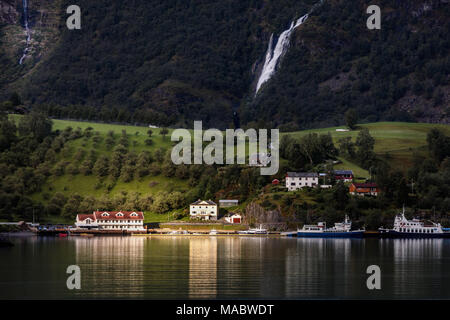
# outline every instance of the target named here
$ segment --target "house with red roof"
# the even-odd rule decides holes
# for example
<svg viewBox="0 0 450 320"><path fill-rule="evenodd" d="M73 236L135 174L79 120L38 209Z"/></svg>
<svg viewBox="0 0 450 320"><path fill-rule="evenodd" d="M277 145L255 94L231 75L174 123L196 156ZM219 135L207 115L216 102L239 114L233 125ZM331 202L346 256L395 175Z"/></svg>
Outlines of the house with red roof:
<svg viewBox="0 0 450 320"><path fill-rule="evenodd" d="M370 196L377 196L379 192L379 190L376 183L352 183L349 187L349 193L353 195Z"/></svg>
<svg viewBox="0 0 450 320"><path fill-rule="evenodd" d="M144 220L144 216L143 212L127 211L95 211L91 214L77 214L76 220L75 224L77 228L84 229L113 230L138 231L146 231L143 224Z"/></svg>

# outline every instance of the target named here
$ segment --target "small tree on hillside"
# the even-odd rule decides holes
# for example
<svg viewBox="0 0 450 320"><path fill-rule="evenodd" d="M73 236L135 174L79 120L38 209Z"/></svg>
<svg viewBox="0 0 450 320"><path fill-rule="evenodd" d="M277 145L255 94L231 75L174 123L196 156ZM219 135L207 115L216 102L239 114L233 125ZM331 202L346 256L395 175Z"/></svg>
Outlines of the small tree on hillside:
<svg viewBox="0 0 450 320"><path fill-rule="evenodd" d="M169 132L167 128L163 128L160 130L160 134L164 137L162 138L165 139L165 137L168 133Z"/></svg>
<svg viewBox="0 0 450 320"><path fill-rule="evenodd" d="M358 120L358 116L356 110L352 108L350 110L349 108L345 114L345 118L346 124L349 128L349 129L353 130L356 128L356 124Z"/></svg>

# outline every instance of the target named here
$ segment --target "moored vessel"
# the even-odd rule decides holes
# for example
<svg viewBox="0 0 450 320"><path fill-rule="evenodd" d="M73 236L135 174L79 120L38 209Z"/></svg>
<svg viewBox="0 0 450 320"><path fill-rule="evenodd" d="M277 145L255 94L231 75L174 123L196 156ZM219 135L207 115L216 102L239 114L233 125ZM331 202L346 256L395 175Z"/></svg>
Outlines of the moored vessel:
<svg viewBox="0 0 450 320"><path fill-rule="evenodd" d="M253 228L243 231L238 231L238 234L257 235L266 234L268 234L268 233L267 229L262 228L262 225L260 225L259 228Z"/></svg>
<svg viewBox="0 0 450 320"><path fill-rule="evenodd" d="M424 221L417 219L408 220L405 216L405 211L403 207L403 211L395 217L393 229L379 228L379 233L381 237L388 238L450 238L450 232L445 231L442 227L441 224L430 221Z"/></svg>
<svg viewBox="0 0 450 320"><path fill-rule="evenodd" d="M344 222L339 223L335 223L334 227L330 228L326 228L326 222L320 222L316 225L304 225L302 229L297 229L297 237L316 238L363 238L365 230L351 230L351 225L353 225L346 214Z"/></svg>

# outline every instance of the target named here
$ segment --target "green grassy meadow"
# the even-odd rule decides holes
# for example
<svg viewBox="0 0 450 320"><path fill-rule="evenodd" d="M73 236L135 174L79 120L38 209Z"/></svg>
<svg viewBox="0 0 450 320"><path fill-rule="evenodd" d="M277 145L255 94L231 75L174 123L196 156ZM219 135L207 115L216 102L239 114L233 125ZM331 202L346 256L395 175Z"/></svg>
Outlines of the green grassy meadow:
<svg viewBox="0 0 450 320"><path fill-rule="evenodd" d="M67 172L61 176L50 176L40 192L30 195L33 199L44 203L57 192L61 192L66 196L77 193L83 196L105 197L113 197L123 194L138 193L142 195L154 195L161 191L171 192L176 191L185 192L190 189L186 181L174 177L168 178L161 174L157 176L135 177L131 182L125 183L120 179L108 190L109 178L98 184L98 178L94 175L85 176L82 174L72 175ZM73 163L81 163L93 149L99 155L110 155L113 149L106 146L105 139L109 131L114 131L116 139L116 144L123 130L126 130L129 144L128 151L138 154L142 151L147 150L153 153L160 148L169 150L173 144L169 139L173 129L169 129L169 133L164 137L160 133L160 128L152 128L153 133L152 138L153 142L151 146L146 145L148 127L61 120L53 120L53 130L63 130L69 126L75 129L79 127L83 130L89 127L98 132L101 140L95 148L92 137L67 141L63 151L57 154L57 161L62 160ZM386 158L392 166L402 169L407 169L411 163L413 151L425 152L427 131L436 126L450 136L450 126L442 125L416 123L382 122L359 125L369 129L370 133L375 139L375 151L381 157ZM344 132L337 132L336 129L344 129L345 127L328 128L285 133L295 137L300 137L312 132L322 134L330 133L336 143L339 138L349 136L355 140L359 130ZM350 161L340 158L342 163L336 165L334 169L349 169L354 171L356 178L363 179L369 177L369 173ZM160 214L145 212L146 222L169 222L174 213ZM80 150L84 150L85 154L82 160L75 160L75 154ZM20 116L14 114L12 117L17 121Z"/></svg>
<svg viewBox="0 0 450 320"><path fill-rule="evenodd" d="M426 150L426 137L431 128L436 127L442 130L448 135L450 135L450 126L439 124L413 123L399 122L379 122L377 123L362 124L357 127L365 127L369 129L370 133L375 138L375 151L377 155L388 160L391 166L403 169L411 165L412 155L414 151L420 152ZM345 126L317 129L286 133L295 137L300 137L310 133L314 133L323 134L330 133L335 143L341 138L351 136L354 142L359 130L344 132L337 132L336 129L346 129ZM336 166L336 169L350 169L354 171L357 176L364 176L368 177L368 172L346 161L342 164Z"/></svg>

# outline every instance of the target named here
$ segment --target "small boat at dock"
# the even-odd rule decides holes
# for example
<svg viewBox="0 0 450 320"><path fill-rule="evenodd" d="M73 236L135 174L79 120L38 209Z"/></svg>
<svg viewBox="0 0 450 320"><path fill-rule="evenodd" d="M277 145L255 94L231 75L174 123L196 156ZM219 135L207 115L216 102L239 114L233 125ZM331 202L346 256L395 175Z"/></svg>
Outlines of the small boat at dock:
<svg viewBox="0 0 450 320"><path fill-rule="evenodd" d="M326 228L326 222L320 222L316 225L306 225L301 229L297 230L297 237L310 238L363 238L364 236L365 230L351 230L351 226L352 224L347 215L345 217L345 221L340 223L335 223L334 227L330 228Z"/></svg>
<svg viewBox="0 0 450 320"><path fill-rule="evenodd" d="M252 228L247 230L241 231L236 232L239 234L250 235L263 235L268 234L268 233L267 229L262 228L262 225L260 225L259 228Z"/></svg>
<svg viewBox="0 0 450 320"><path fill-rule="evenodd" d="M189 233L188 231L184 230L175 230L171 231L167 234L170 235L188 235Z"/></svg>
<svg viewBox="0 0 450 320"><path fill-rule="evenodd" d="M296 237L297 235L297 231L284 231L286 232L282 232L281 231L280 236L292 237Z"/></svg>

